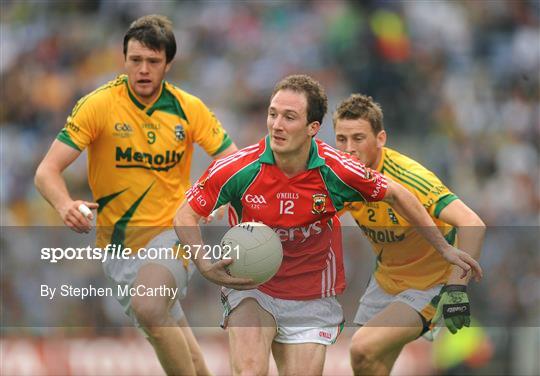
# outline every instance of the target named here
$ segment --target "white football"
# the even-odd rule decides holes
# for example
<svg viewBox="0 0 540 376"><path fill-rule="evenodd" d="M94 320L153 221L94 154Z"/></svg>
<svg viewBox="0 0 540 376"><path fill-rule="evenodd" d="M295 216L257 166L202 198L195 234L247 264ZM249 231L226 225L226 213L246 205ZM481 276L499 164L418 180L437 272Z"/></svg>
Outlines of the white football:
<svg viewBox="0 0 540 376"><path fill-rule="evenodd" d="M231 275L237 277L253 279L257 283L261 284L272 278L278 270L281 264L283 256L282 244L276 233L269 227L264 224L256 222L245 222L237 225L228 230L221 240L222 247L228 246L231 249L230 256L234 261L228 265L228 269Z"/></svg>

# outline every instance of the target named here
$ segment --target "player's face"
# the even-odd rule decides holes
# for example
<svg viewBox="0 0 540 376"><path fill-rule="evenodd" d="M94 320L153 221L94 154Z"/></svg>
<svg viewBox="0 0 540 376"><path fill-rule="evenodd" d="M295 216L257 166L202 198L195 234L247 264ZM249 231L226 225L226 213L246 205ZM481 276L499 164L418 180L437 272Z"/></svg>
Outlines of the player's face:
<svg viewBox="0 0 540 376"><path fill-rule="evenodd" d="M307 123L307 99L305 94L289 90L281 90L276 93L272 99L268 110L267 123L270 139L270 145L273 152L279 154L293 154L310 147L311 139L317 132L320 126L318 122Z"/></svg>
<svg viewBox="0 0 540 376"><path fill-rule="evenodd" d="M165 75L171 65L166 63L166 55L164 49L159 51L150 49L138 41L130 38L127 48L125 62L125 67L128 77L130 87L141 101L147 104L153 101L160 91L160 88Z"/></svg>
<svg viewBox="0 0 540 376"><path fill-rule="evenodd" d="M336 143L337 149L355 156L368 167L375 169L380 159L381 152L386 140L386 134L384 130L380 131L378 135L375 135L369 122L363 119L338 119L335 126Z"/></svg>

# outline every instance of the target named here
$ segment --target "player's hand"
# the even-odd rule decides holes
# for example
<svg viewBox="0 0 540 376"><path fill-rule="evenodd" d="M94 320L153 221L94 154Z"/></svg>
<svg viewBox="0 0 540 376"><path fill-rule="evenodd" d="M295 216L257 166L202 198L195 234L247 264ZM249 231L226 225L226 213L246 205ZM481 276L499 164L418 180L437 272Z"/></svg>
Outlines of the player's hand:
<svg viewBox="0 0 540 376"><path fill-rule="evenodd" d="M483 277L483 273L482 269L477 261L469 254L454 247L449 245L447 249L441 254L448 262L461 268L463 271L461 278L465 278L468 273L472 271L472 276L477 282Z"/></svg>
<svg viewBox="0 0 540 376"><path fill-rule="evenodd" d="M443 316L445 325L453 335L464 326L469 327L470 325L470 310L469 299L466 290L466 286L462 285L446 285L442 290L440 298L435 315L433 319L433 323L437 323L442 316Z"/></svg>
<svg viewBox="0 0 540 376"><path fill-rule="evenodd" d="M228 205L224 205L213 211L209 216L202 219L203 223L207 224L211 222L215 219L220 220L223 218L228 207Z"/></svg>
<svg viewBox="0 0 540 376"><path fill-rule="evenodd" d="M238 290L246 290L255 288L259 285L250 279L233 277L229 273L226 266L233 262L233 259L225 259L212 263L208 263L203 266L198 264L201 273L207 279L216 284L226 287Z"/></svg>
<svg viewBox="0 0 540 376"><path fill-rule="evenodd" d="M92 202L88 202L80 200L75 200L67 203L63 206L58 209L58 211L65 225L75 231L79 233L86 233L90 232L91 228L91 221L95 218L92 212L84 214L79 210L80 205L83 204L87 206L91 210L96 209L100 206L96 203Z"/></svg>

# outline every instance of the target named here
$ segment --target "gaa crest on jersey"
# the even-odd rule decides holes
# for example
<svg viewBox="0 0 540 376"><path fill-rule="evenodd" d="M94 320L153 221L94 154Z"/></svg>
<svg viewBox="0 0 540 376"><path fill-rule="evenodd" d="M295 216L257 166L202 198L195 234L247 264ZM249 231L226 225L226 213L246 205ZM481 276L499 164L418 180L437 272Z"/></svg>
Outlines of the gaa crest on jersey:
<svg viewBox="0 0 540 376"><path fill-rule="evenodd" d="M312 213L315 214L321 214L325 212L326 210L326 194L315 194L311 197L313 198L312 209Z"/></svg>
<svg viewBox="0 0 540 376"><path fill-rule="evenodd" d="M131 137L131 136L133 132L133 128L130 124L126 123L118 122L114 124L114 130L112 134L114 137L125 138Z"/></svg>
<svg viewBox="0 0 540 376"><path fill-rule="evenodd" d="M185 138L185 131L182 125L181 126L180 124L175 126L175 132L176 140L179 141L183 141Z"/></svg>

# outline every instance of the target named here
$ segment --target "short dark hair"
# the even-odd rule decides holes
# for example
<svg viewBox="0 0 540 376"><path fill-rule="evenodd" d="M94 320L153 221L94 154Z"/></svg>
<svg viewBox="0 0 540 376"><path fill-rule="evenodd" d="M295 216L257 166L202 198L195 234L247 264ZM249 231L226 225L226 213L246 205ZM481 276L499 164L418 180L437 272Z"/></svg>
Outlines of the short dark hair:
<svg viewBox="0 0 540 376"><path fill-rule="evenodd" d="M146 47L158 51L165 50L166 58L166 62L169 63L173 60L177 49L175 37L173 32L172 23L167 17L159 15L147 15L135 20L130 26L124 37L123 44L123 52L126 57L129 39L135 39Z"/></svg>
<svg viewBox="0 0 540 376"><path fill-rule="evenodd" d="M351 94L347 99L340 103L333 115L333 125L336 126L337 120L343 119L348 120L352 120L361 119L369 122L373 132L376 136L384 128L383 119L383 113L380 105L374 101L372 97L360 94Z"/></svg>
<svg viewBox="0 0 540 376"><path fill-rule="evenodd" d="M307 118L308 124L317 121L322 124L323 119L327 111L327 97L324 89L321 84L312 78L306 75L292 75L284 78L276 85L271 96L272 99L279 90L290 90L301 93L305 93L307 100Z"/></svg>

